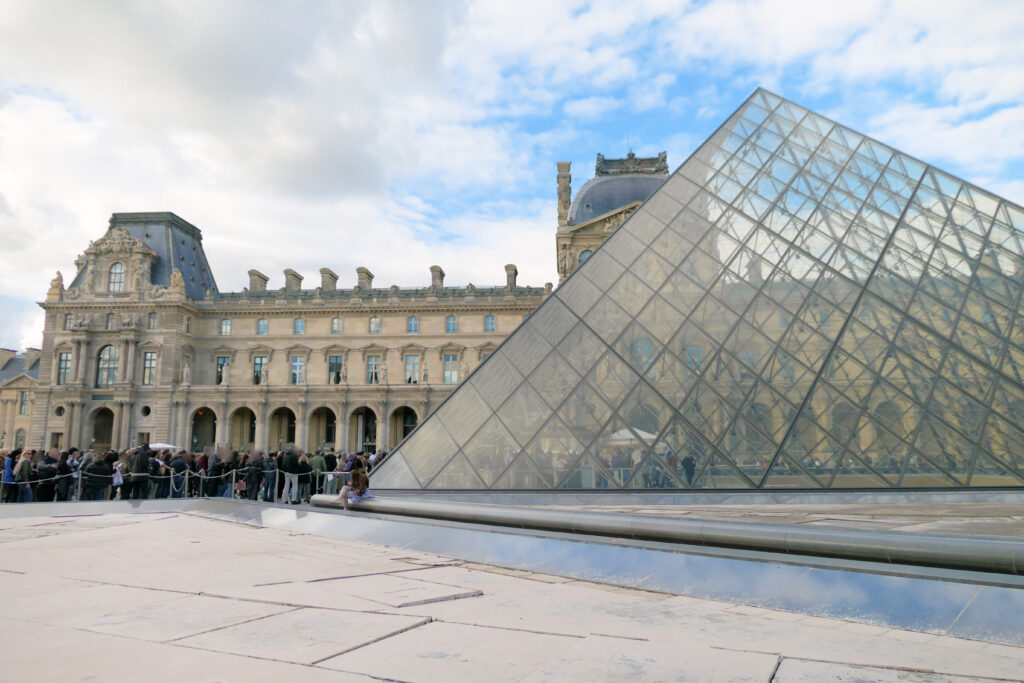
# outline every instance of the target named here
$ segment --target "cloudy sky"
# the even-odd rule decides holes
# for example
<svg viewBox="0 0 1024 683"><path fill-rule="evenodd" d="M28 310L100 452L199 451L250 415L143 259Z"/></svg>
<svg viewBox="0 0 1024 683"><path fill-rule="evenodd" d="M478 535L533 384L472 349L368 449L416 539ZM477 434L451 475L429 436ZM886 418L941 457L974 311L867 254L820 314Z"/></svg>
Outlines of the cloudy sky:
<svg viewBox="0 0 1024 683"><path fill-rule="evenodd" d="M574 190L593 174L594 155L654 154L666 149L673 169L759 84L1016 201L1024 204L1024 6L1020 0L860 0L848 3L790 0L541 2L409 2L200 0L116 2L1 0L0 5L0 346L22 348L41 343L40 301L57 269L70 281L75 256L104 232L111 212L170 210L203 229L204 241L220 290L241 290L253 266L272 276L270 287L283 286L283 268L294 268L316 283L320 266L332 267L349 288L360 264L374 271L378 285L424 286L432 263L444 266L449 284L502 284L504 263L517 262L523 284L554 282L555 161L572 160Z"/></svg>

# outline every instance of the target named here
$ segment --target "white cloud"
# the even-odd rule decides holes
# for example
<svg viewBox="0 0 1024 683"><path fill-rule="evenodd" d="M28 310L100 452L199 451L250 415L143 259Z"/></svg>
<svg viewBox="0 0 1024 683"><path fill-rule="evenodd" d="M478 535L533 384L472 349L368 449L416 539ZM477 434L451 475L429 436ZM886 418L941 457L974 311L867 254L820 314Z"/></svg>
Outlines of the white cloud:
<svg viewBox="0 0 1024 683"><path fill-rule="evenodd" d="M566 115L571 117L585 119L596 119L613 110L618 108L623 104L620 100L610 97L595 97L597 96L572 100L566 102L563 108Z"/></svg>

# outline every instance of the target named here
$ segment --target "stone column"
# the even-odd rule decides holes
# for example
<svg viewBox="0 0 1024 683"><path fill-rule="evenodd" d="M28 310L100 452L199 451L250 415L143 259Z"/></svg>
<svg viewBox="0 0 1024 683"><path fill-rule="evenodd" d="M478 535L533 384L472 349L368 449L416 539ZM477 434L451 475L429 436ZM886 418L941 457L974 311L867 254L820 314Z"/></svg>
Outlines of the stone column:
<svg viewBox="0 0 1024 683"><path fill-rule="evenodd" d="M83 343L78 339L72 339L72 365L68 384L81 383L80 368L82 364L81 359Z"/></svg>
<svg viewBox="0 0 1024 683"><path fill-rule="evenodd" d="M336 432L335 453L340 454L348 451L348 445L349 417L347 414L346 402L341 402L338 406L336 428Z"/></svg>
<svg viewBox="0 0 1024 683"><path fill-rule="evenodd" d="M117 450L121 449L120 439L123 410L122 411L123 406L121 402L115 403L113 425L111 435L111 441L110 448Z"/></svg>
<svg viewBox="0 0 1024 683"><path fill-rule="evenodd" d="M132 424L132 403L128 401L120 401L121 423L121 427L120 438L121 448L125 448L129 446L131 442L130 435Z"/></svg>
<svg viewBox="0 0 1024 683"><path fill-rule="evenodd" d="M135 364L136 348L137 342L134 340L127 340L126 375L125 382L134 383L135 379Z"/></svg>
<svg viewBox="0 0 1024 683"><path fill-rule="evenodd" d="M2 399L0 402L0 429L3 433L2 448L9 449L13 438L13 434L9 433L7 427L7 415L9 399Z"/></svg>
<svg viewBox="0 0 1024 683"><path fill-rule="evenodd" d="M384 443L384 427L386 420L384 413L384 405L382 404L375 408L375 412L377 412L376 435L376 450L379 451Z"/></svg>
<svg viewBox="0 0 1024 683"><path fill-rule="evenodd" d="M257 407L254 412L256 421L254 443L254 449L262 451L265 455L268 449L267 447L268 429L266 413L266 403L263 399L257 402Z"/></svg>
<svg viewBox="0 0 1024 683"><path fill-rule="evenodd" d="M217 411L217 416L215 434L215 443L217 448L228 447L227 440L228 442L230 431L230 418L226 401L219 404Z"/></svg>
<svg viewBox="0 0 1024 683"><path fill-rule="evenodd" d="M295 446L305 451L308 450L306 444L308 428L308 424L307 405L305 400L300 400L297 405L296 420Z"/></svg>
<svg viewBox="0 0 1024 683"><path fill-rule="evenodd" d="M173 404L174 413L176 422L175 425L175 445L187 450L191 450L191 444L187 442L188 415L187 406L184 399L176 399Z"/></svg>
<svg viewBox="0 0 1024 683"><path fill-rule="evenodd" d="M83 385L88 383L88 367L89 365L87 356L89 351L89 343L85 340L78 340L78 351L76 363L76 381Z"/></svg>
<svg viewBox="0 0 1024 683"><path fill-rule="evenodd" d="M120 352L121 362L118 369L119 371L119 377L118 379L121 383L127 381L128 373L130 341L126 338L121 340L121 347Z"/></svg>
<svg viewBox="0 0 1024 683"><path fill-rule="evenodd" d="M65 426L64 430L65 434L65 441L64 448L67 449L73 446L78 446L78 443L74 436L76 418L80 412L78 401L70 401L66 403Z"/></svg>

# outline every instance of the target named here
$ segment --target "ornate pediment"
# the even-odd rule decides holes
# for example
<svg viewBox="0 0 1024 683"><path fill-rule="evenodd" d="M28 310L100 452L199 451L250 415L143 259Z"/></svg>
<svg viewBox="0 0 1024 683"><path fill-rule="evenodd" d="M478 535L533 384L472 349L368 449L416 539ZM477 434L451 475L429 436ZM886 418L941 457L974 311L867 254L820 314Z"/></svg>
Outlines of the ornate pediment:
<svg viewBox="0 0 1024 683"><path fill-rule="evenodd" d="M2 385L4 388L19 389L30 389L38 387L38 381L26 373L22 373L12 378Z"/></svg>
<svg viewBox="0 0 1024 683"><path fill-rule="evenodd" d="M101 238L91 243L86 250L86 254L93 256L112 254L119 255L134 255L139 254L156 257L156 253L140 240L132 236L123 228L119 226L114 226Z"/></svg>

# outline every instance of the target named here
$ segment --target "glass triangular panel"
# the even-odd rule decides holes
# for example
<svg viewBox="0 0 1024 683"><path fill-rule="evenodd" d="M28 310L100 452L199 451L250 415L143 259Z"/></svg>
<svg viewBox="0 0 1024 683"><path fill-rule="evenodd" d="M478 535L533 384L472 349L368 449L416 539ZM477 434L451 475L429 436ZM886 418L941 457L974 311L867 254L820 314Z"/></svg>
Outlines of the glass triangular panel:
<svg viewBox="0 0 1024 683"><path fill-rule="evenodd" d="M1024 288L1024 209L760 88L582 263L535 312L376 469L374 486L468 488L809 488L1020 486L1024 478L1024 324L1018 310Z"/></svg>
<svg viewBox="0 0 1024 683"><path fill-rule="evenodd" d="M486 488L482 480L469 463L465 456L460 451L429 483L427 488L434 489L481 489Z"/></svg>

